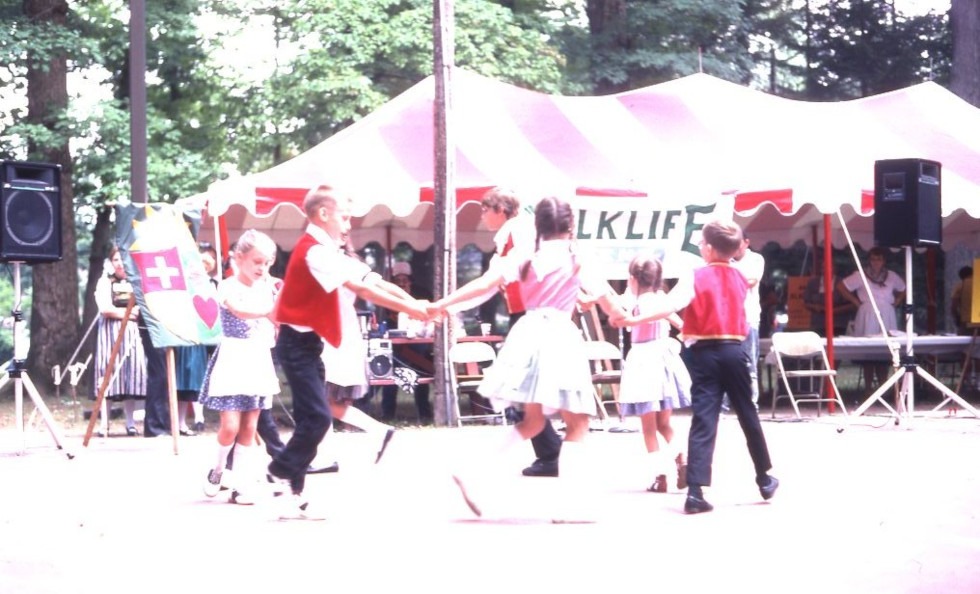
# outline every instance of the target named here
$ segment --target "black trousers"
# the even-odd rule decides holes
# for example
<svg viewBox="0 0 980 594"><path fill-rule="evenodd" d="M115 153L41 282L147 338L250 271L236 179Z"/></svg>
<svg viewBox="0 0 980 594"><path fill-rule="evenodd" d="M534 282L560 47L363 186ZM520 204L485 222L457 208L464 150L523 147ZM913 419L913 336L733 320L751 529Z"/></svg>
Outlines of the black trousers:
<svg viewBox="0 0 980 594"><path fill-rule="evenodd" d="M306 470L316 456L318 447L330 427L332 416L325 396L325 370L321 355L323 346L321 338L314 332L300 332L287 325L281 325L276 346L276 354L292 393L293 414L296 426L292 435L282 451L274 457L269 467L270 472L281 478L289 478L294 493L301 493L305 485Z"/></svg>
<svg viewBox="0 0 980 594"><path fill-rule="evenodd" d="M139 331L147 362L147 385L145 405L144 430L144 437L154 437L171 434L167 373L166 358L166 349L154 347L149 332L141 321Z"/></svg>
<svg viewBox="0 0 980 594"><path fill-rule="evenodd" d="M711 484L712 464L723 395L728 394L731 407L737 416L758 478L764 476L771 468L770 456L757 411L752 401L751 379L749 373L750 361L740 342L733 341L703 345L696 344L687 350L687 361L692 380L692 417L689 435L687 476L689 484L695 486L706 486Z"/></svg>

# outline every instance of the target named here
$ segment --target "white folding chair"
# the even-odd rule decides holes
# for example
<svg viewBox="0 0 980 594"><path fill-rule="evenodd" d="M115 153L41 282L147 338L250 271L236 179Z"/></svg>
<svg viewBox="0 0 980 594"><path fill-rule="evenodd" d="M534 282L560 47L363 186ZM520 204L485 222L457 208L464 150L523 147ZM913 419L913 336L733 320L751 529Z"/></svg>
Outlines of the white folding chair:
<svg viewBox="0 0 980 594"><path fill-rule="evenodd" d="M846 417L847 411L835 381L837 373L829 364L823 340L817 333L810 331L800 332L777 332L772 335L772 352L775 356L778 369L786 394L781 394L777 388L773 390L771 415L774 419L778 399L789 398L797 418L801 418L799 407L800 403L816 403L819 416L822 403L836 403ZM833 395L826 395L825 382L829 384Z"/></svg>
<svg viewBox="0 0 980 594"><path fill-rule="evenodd" d="M449 351L449 360L453 367L456 379L457 392L456 403L456 414L459 427L465 421L492 421L496 423L498 419L505 425L507 421L504 412L495 412L488 400L477 393L477 389L482 379L483 369L493 363L496 358L496 352L490 344L483 342L461 342L452 346ZM462 394L469 394L471 414L467 415L461 415L459 401Z"/></svg>
<svg viewBox="0 0 980 594"><path fill-rule="evenodd" d="M591 367L595 398L599 409L600 418L604 421L608 419L607 405L615 405L619 417L618 397L622 371L622 353L618 347L607 341L601 340L585 340L586 353L590 363ZM608 387L610 398L603 397L606 392L603 387Z"/></svg>

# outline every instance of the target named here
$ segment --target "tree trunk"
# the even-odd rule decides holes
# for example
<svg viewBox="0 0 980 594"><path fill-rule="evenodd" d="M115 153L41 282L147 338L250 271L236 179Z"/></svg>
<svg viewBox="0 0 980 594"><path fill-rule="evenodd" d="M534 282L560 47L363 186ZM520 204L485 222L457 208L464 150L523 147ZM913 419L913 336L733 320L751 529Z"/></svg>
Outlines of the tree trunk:
<svg viewBox="0 0 980 594"><path fill-rule="evenodd" d="M953 54L950 90L963 99L980 108L980 5L974 0L952 0L950 12L950 21L953 43Z"/></svg>
<svg viewBox="0 0 980 594"><path fill-rule="evenodd" d="M58 146L40 146L30 143L28 148L31 160L47 162L61 165L61 221L62 259L58 262L35 265L33 269L33 295L30 324L31 343L26 368L33 381L42 393L51 393L53 367L57 365L64 367L76 346L79 335L79 306L76 237L71 179L72 166L67 135ZM41 124L54 132L68 105L66 55L62 53L41 62L28 58L27 71L28 121L35 124ZM65 27L69 4L64 0L24 0L23 7L25 16L34 23Z"/></svg>

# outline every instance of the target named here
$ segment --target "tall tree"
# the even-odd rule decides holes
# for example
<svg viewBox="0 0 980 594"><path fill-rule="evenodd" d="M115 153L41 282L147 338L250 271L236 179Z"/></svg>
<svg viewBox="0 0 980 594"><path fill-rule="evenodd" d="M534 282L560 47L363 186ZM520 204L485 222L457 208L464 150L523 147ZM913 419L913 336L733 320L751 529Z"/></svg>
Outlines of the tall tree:
<svg viewBox="0 0 980 594"><path fill-rule="evenodd" d="M950 15L950 22L952 33L953 55L950 90L976 107L980 107L980 5L974 0L952 0Z"/></svg>
<svg viewBox="0 0 980 594"><path fill-rule="evenodd" d="M72 162L64 126L68 104L66 47L60 44L67 39L60 33L66 30L68 7L66 0L25 0L23 4L24 15L28 28L52 41L49 51L29 52L25 60L28 104L27 121L38 130L45 130L48 135L28 139L28 153L31 158L61 166L61 199L62 259L58 262L35 265L33 272L33 296L30 321L31 343L26 369L38 385L51 385L51 369L66 362L71 355L79 333L77 276L77 258L72 185Z"/></svg>
<svg viewBox="0 0 980 594"><path fill-rule="evenodd" d="M592 92L600 94L622 91L656 83L700 71L738 82L746 82L750 79L752 65L748 51L746 22L741 0L586 0L586 14L589 22Z"/></svg>
<svg viewBox="0 0 980 594"><path fill-rule="evenodd" d="M836 100L862 97L898 89L944 75L949 61L947 38L943 34L945 24L942 15L907 16L897 11L891 0L832 0L812 13L813 34L808 66L810 75L807 100Z"/></svg>

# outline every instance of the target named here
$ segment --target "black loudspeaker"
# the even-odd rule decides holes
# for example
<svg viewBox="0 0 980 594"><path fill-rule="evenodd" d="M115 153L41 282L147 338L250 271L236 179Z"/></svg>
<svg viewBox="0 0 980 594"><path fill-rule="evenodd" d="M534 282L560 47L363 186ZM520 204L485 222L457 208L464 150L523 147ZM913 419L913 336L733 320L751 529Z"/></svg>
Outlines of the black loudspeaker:
<svg viewBox="0 0 980 594"><path fill-rule="evenodd" d="M392 377L394 367L391 341L386 339L370 339L368 345L368 351L367 362L370 379L384 379Z"/></svg>
<svg viewBox="0 0 980 594"><path fill-rule="evenodd" d="M884 247L919 246L939 245L942 241L941 186L941 164L933 160L907 159L881 160L875 162L874 239L876 245Z"/></svg>
<svg viewBox="0 0 980 594"><path fill-rule="evenodd" d="M61 229L61 216L60 165L40 163L4 161L0 165L0 261L12 262L37 263L58 261L62 259Z"/></svg>

